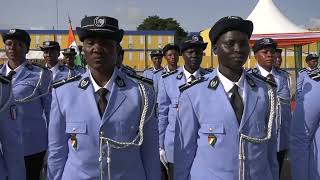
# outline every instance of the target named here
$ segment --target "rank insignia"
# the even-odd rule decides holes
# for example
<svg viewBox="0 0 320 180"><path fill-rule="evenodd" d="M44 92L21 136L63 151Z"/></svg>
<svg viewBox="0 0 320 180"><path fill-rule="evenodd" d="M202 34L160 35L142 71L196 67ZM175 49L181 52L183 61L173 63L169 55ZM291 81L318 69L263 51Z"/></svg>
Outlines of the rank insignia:
<svg viewBox="0 0 320 180"><path fill-rule="evenodd" d="M12 105L10 108L11 119L14 120L18 119L17 118L17 110L16 105Z"/></svg>
<svg viewBox="0 0 320 180"><path fill-rule="evenodd" d="M117 87L121 87L119 88L125 87L125 83L123 79L119 77L116 78L116 84L119 86Z"/></svg>
<svg viewBox="0 0 320 180"><path fill-rule="evenodd" d="M177 79L179 79L180 80L183 76L183 72L182 72L177 75Z"/></svg>
<svg viewBox="0 0 320 180"><path fill-rule="evenodd" d="M216 90L215 89L218 87L219 83L219 79L217 75L215 78L211 80L208 86L208 88Z"/></svg>
<svg viewBox="0 0 320 180"><path fill-rule="evenodd" d="M217 137L213 135L209 135L208 138L208 144L212 146L214 146L217 140Z"/></svg>
<svg viewBox="0 0 320 180"><path fill-rule="evenodd" d="M88 77L84 78L84 79L80 81L80 83L78 87L85 90L89 85L90 84L90 80L89 77Z"/></svg>
<svg viewBox="0 0 320 180"><path fill-rule="evenodd" d="M71 139L71 144L74 150L77 150L78 142L76 136L76 134L71 134L70 141Z"/></svg>

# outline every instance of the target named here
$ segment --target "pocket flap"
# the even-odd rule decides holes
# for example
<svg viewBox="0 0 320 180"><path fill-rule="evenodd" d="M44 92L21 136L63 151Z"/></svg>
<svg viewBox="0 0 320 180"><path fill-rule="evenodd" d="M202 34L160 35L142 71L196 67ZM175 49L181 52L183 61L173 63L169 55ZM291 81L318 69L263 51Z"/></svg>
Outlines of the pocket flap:
<svg viewBox="0 0 320 180"><path fill-rule="evenodd" d="M225 132L224 126L223 123L208 123L206 124L201 124L200 130L199 131L206 134L224 134Z"/></svg>
<svg viewBox="0 0 320 180"><path fill-rule="evenodd" d="M86 123L74 122L67 122L66 125L66 133L86 133Z"/></svg>

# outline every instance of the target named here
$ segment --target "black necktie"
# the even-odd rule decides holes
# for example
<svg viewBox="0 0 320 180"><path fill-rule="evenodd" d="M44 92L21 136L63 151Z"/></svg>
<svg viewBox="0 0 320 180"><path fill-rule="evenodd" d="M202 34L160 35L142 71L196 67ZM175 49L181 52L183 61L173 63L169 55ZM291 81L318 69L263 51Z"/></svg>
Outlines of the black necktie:
<svg viewBox="0 0 320 180"><path fill-rule="evenodd" d="M191 82L195 80L196 79L194 75L190 75L189 80L189 82Z"/></svg>
<svg viewBox="0 0 320 180"><path fill-rule="evenodd" d="M239 124L240 124L243 112L244 107L241 96L240 95L238 91L238 86L236 85L234 85L232 89L229 91L232 93L231 96L230 101L235 113Z"/></svg>
<svg viewBox="0 0 320 180"><path fill-rule="evenodd" d="M97 92L99 96L98 105L99 113L101 117L102 117L106 108L108 102L107 101L106 96L108 92L108 90L104 88L102 88L97 91Z"/></svg>
<svg viewBox="0 0 320 180"><path fill-rule="evenodd" d="M6 79L12 80L13 75L17 73L13 70L11 70L6 77L8 78Z"/></svg>

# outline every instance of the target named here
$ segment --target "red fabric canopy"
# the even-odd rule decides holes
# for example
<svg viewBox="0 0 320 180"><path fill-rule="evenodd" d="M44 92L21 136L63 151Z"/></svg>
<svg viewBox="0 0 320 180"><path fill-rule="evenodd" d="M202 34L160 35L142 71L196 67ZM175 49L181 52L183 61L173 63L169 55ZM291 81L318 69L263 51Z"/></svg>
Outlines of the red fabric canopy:
<svg viewBox="0 0 320 180"><path fill-rule="evenodd" d="M270 34L254 34L251 36L250 43L251 48L257 39L258 40L262 38L271 38L275 40L278 44L278 47L282 47L281 48L290 46L299 45L312 44L310 43L320 42L320 32L305 32L301 33L290 33Z"/></svg>

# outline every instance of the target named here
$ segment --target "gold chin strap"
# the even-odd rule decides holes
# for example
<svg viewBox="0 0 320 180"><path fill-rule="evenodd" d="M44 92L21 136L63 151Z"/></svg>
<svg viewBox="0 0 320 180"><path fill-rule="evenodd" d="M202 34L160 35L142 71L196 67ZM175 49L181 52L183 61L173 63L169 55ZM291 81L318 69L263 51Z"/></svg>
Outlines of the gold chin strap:
<svg viewBox="0 0 320 180"><path fill-rule="evenodd" d="M269 110L268 123L266 136L263 138L257 138L251 137L247 135L240 133L239 155L239 180L245 180L245 161L246 159L245 154L244 145L246 141L250 143L257 144L265 143L266 142L271 139L273 122L275 118L275 115L277 111L277 100L275 96L275 93L272 87L267 83L266 82L267 85L269 101Z"/></svg>
<svg viewBox="0 0 320 180"><path fill-rule="evenodd" d="M41 86L43 82L44 74L44 69L41 69L38 82L37 82L36 86L33 91L30 95L25 97L21 99L15 99L16 102L21 103L26 103L42 97L43 96L47 95L50 91L51 83L50 81L47 89L46 92L42 93L43 94L36 95L36 94L38 90Z"/></svg>
<svg viewBox="0 0 320 180"><path fill-rule="evenodd" d="M4 111L9 105L10 103L10 99L12 98L13 94L12 95L11 85L8 85L10 86L9 89L9 96L7 100L7 102L4 95L3 94L3 83L0 83L0 102L1 104L2 100L6 101L3 106L1 107L0 105L0 112ZM9 83L11 84L11 82Z"/></svg>
<svg viewBox="0 0 320 180"><path fill-rule="evenodd" d="M142 109L140 121L138 134L136 136L131 142L121 142L105 137L103 137L103 134L100 134L99 152L100 180L104 180L103 162L102 157L103 159L103 144L107 144L107 152L108 176L108 180L111 180L111 152L112 148L117 149L122 149L126 148L130 146L141 146L143 142L144 138L143 130L144 126L152 116L153 112L154 114L154 109L155 103L151 104L152 106L151 112L150 112L149 116L147 116L148 110L150 105L148 95L146 90L145 85L138 81L137 82L137 83L139 87L140 94L142 98L142 102L141 109ZM152 95L155 97L155 94Z"/></svg>

